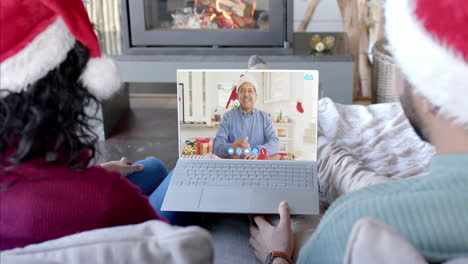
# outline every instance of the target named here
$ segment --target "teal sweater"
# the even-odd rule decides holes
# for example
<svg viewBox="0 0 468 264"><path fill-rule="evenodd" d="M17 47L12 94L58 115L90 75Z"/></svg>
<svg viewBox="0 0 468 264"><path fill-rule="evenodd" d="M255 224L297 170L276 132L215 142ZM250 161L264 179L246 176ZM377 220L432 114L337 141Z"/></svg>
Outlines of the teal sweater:
<svg viewBox="0 0 468 264"><path fill-rule="evenodd" d="M344 255L349 236L353 226L358 220L366 216L378 218L392 227L406 238L427 260L437 262L468 255L468 153L435 156L432 161L430 172L428 176L395 181L388 183L372 186L342 197L333 203L324 216L318 228L300 252L298 263L343 263ZM393 248L388 248L390 254Z"/></svg>

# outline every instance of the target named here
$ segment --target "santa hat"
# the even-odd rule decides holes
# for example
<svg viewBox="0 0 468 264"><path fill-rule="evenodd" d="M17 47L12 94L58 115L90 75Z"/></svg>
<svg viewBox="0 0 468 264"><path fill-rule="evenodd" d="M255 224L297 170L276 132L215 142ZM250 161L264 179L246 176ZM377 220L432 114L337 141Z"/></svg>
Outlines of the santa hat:
<svg viewBox="0 0 468 264"><path fill-rule="evenodd" d="M238 83L237 81L236 89L236 93L238 93L239 88L245 83L249 83L253 85L255 88L255 90L258 94L258 86L255 77L251 75L246 73L247 74L241 74Z"/></svg>
<svg viewBox="0 0 468 264"><path fill-rule="evenodd" d="M101 100L109 97L121 87L118 68L112 59L102 57L98 41L88 17L86 10L81 0L1 0L0 5L0 89L15 92L20 92L46 75L50 71L60 65L66 58L68 53L74 46L77 40L88 49L90 58L80 78L83 85L93 94Z"/></svg>
<svg viewBox="0 0 468 264"><path fill-rule="evenodd" d="M468 18L468 1L462 0L441 1L437 0L386 0L386 33L390 45L389 49L392 53L396 62L406 77L419 93L428 99L435 106L439 107L441 115L468 128Z"/></svg>
<svg viewBox="0 0 468 264"><path fill-rule="evenodd" d="M226 105L226 109L229 107L230 103L238 99L237 96L240 86L245 83L250 83L255 87L255 91L258 93L257 86L258 88L257 83L254 77L248 74L241 74L236 86L234 86L231 92L230 96Z"/></svg>

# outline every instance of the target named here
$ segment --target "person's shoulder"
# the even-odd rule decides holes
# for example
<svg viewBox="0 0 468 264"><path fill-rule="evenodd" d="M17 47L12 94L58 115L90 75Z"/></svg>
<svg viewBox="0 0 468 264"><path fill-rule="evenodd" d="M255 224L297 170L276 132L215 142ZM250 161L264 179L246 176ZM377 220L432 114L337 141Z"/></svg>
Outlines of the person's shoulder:
<svg viewBox="0 0 468 264"><path fill-rule="evenodd" d="M234 109L230 110L223 115L226 117L230 117L228 118L239 115L239 108Z"/></svg>
<svg viewBox="0 0 468 264"><path fill-rule="evenodd" d="M255 113L256 111L257 115L261 116L263 118L270 119L270 115L266 112L262 110L255 108Z"/></svg>
<svg viewBox="0 0 468 264"><path fill-rule="evenodd" d="M345 206L343 207L349 206L354 207L360 204L379 203L406 204L409 198L414 200L419 198L430 199L442 199L449 193L453 191L451 186L442 186L436 178L428 176L422 177L418 177L395 180L370 186L341 197L334 202L332 206Z"/></svg>

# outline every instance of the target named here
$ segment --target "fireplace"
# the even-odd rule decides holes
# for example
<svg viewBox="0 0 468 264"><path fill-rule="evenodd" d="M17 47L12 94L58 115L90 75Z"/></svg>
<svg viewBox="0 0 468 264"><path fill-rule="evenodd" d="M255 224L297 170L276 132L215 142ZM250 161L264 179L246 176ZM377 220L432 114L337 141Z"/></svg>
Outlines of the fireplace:
<svg viewBox="0 0 468 264"><path fill-rule="evenodd" d="M124 44L124 53L129 54L249 54L292 54L292 0L137 0L122 0Z"/></svg>

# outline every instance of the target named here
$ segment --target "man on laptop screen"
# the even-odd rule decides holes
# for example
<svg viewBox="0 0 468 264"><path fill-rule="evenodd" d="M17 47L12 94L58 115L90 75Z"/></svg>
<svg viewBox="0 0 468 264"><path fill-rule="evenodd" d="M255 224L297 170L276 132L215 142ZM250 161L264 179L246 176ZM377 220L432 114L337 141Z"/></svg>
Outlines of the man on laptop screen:
<svg viewBox="0 0 468 264"><path fill-rule="evenodd" d="M261 149L265 149L266 155L276 155L279 151L279 139L274 130L272 121L269 115L263 111L254 108L257 98L257 93L256 88L258 85L254 77L250 74L241 74L239 81L230 94L235 95L240 105L236 108L230 111L225 114L219 127L213 144L214 146L213 153L218 156L239 159L259 159ZM226 107L229 107L230 101L235 98L230 97ZM239 148L241 149L241 154L236 153Z"/></svg>
<svg viewBox="0 0 468 264"><path fill-rule="evenodd" d="M276 213L279 202L285 200L289 202L292 214L318 214L318 185L316 171L316 137L318 90L318 71L254 70L178 70L178 80L179 158L162 207L163 211L238 213Z"/></svg>

